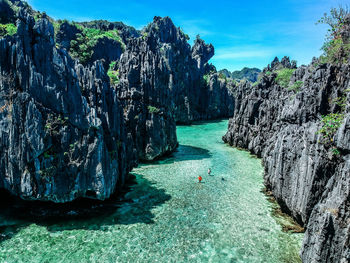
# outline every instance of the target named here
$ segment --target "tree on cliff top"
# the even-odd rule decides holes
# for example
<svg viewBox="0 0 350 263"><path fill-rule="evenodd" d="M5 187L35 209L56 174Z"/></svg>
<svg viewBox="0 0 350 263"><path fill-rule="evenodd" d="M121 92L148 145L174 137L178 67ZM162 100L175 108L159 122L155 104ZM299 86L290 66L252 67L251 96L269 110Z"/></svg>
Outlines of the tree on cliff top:
<svg viewBox="0 0 350 263"><path fill-rule="evenodd" d="M326 24L330 26L330 29L328 29L328 33L326 36L326 40L324 44L321 49L322 49L324 53L321 57L321 62L328 63L343 63L347 62L349 58L350 48L349 38L350 34L350 13L348 8L340 6L337 8L331 8L329 16L326 12L324 15L316 24Z"/></svg>

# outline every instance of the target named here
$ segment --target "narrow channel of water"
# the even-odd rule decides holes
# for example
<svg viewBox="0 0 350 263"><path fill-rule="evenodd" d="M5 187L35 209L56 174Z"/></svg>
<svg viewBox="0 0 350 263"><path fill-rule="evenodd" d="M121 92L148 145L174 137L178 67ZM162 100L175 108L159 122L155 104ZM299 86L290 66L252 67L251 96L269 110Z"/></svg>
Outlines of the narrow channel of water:
<svg viewBox="0 0 350 263"><path fill-rule="evenodd" d="M285 233L272 214L272 205L261 191L263 184L261 161L251 156L246 152L234 149L224 144L221 139L227 128L227 121L218 121L189 126L181 126L177 128L180 145L178 151L168 158L149 164L142 165L133 171L137 182L126 196L130 201L117 206L113 212L93 218L43 224L38 224L27 222L10 237L0 242L0 262L255 262L281 263L300 262L298 255L303 234L295 234ZM7 220L0 210L0 226L18 224ZM208 177L207 172L208 167L212 167L212 175ZM203 177L202 183L197 183L199 174ZM3 231L12 231L5 227Z"/></svg>

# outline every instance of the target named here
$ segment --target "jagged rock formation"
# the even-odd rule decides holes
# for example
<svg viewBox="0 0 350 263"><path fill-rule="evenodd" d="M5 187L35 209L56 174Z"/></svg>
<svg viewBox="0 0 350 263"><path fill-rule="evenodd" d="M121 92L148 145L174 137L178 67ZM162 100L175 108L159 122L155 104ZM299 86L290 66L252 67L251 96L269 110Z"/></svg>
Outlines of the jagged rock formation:
<svg viewBox="0 0 350 263"><path fill-rule="evenodd" d="M297 61L292 60L291 62L290 59L287 57L283 57L280 62L278 58L279 57L275 57L273 61L265 68L263 70L264 74L265 73L269 71L274 71L279 70L285 68L291 69L295 69L297 67L296 62Z"/></svg>
<svg viewBox="0 0 350 263"><path fill-rule="evenodd" d="M194 120L215 118L227 116L233 113L233 98L225 82L220 80L213 72L207 79L208 83L204 81L203 76L213 68L206 63L213 56L214 50L212 46L205 44L203 40L197 38L192 49L187 42L187 37L180 29L175 27L170 18L155 17L153 22L146 27L139 38L131 38L126 44L126 50L123 54L118 64L120 82L117 88L119 96L124 106L124 112L127 128L132 131L140 159L151 160L164 154L173 151L177 145L176 134L176 123L188 123Z"/></svg>
<svg viewBox="0 0 350 263"><path fill-rule="evenodd" d="M131 39L133 43L128 45L128 49L123 55L119 63L120 81L118 89L120 99L124 107L124 112L127 128L131 131L139 158L145 160L151 160L164 154L172 152L177 146L176 125L172 109L172 98L170 94L169 83L169 75L164 57L160 55L157 51L140 38Z"/></svg>
<svg viewBox="0 0 350 263"><path fill-rule="evenodd" d="M8 3L3 0L0 0L0 11L1 9L0 16L0 23L3 24L14 22L15 22L14 16L15 18L15 13L14 11Z"/></svg>
<svg viewBox="0 0 350 263"><path fill-rule="evenodd" d="M231 72L226 69L221 70L218 72L222 74L227 78L231 78L237 81L243 80L245 79L252 82L256 82L258 80L258 76L261 71L260 69L256 68L251 68L245 67L241 70L238 70Z"/></svg>
<svg viewBox="0 0 350 263"><path fill-rule="evenodd" d="M57 33L56 34L56 41L60 46L68 51L70 50L71 46L71 42L72 40L76 40L76 35L81 32L76 26L67 22L63 22L60 26L60 27Z"/></svg>
<svg viewBox="0 0 350 263"><path fill-rule="evenodd" d="M144 160L151 160L174 150L177 146L175 123L189 123L195 120L210 119L232 116L234 103L231 90L233 86L215 76L215 67L209 65L208 61L214 54L214 49L212 45L208 45L198 37L192 48L187 42L188 36L184 34L180 28L176 28L170 18L155 17L153 22L148 25L141 33L120 23L110 23L106 21L95 21L86 23L70 24L66 22L61 24L57 37L59 43L69 51L69 43L76 38L76 34L82 31L77 26L93 28L100 30L118 30L119 34L123 36L123 42L125 46L125 51L122 56L117 42L103 37L96 43L90 61L102 58L105 62L105 69L112 60L118 62L114 69L119 75L120 83L114 87L118 90L119 98L123 103L127 129L133 134L137 155Z"/></svg>
<svg viewBox="0 0 350 263"><path fill-rule="evenodd" d="M227 108L227 105L233 105L233 99L232 94L229 89L214 76L216 71L214 66L207 63L214 54L214 49L212 45L208 45L200 38L196 39L192 48L187 42L188 38L181 29L175 27L170 18L166 17L165 18L155 17L153 22L147 26L142 34L142 38L152 51L163 58L165 65L163 68L167 73L168 76L163 80L163 85L169 88L172 99L172 106L174 113L175 119L177 123L190 123L196 120L211 119L231 116L233 112L233 106ZM211 102L216 104L209 104Z"/></svg>
<svg viewBox="0 0 350 263"><path fill-rule="evenodd" d="M125 147L133 143L127 137L123 121L122 110L117 99L116 92L109 85L109 79L101 63L97 61L88 67L83 67L70 58L66 51L55 47L53 25L45 18L36 21L21 8L17 22L19 32L14 36L0 39L0 183L0 187L24 199L64 202L70 201L78 197L87 197L101 199L108 198L115 190L117 184L122 184L134 161Z"/></svg>
<svg viewBox="0 0 350 263"><path fill-rule="evenodd" d="M276 73L262 75L260 83L254 87L247 83L239 86L236 91L236 102L234 118L230 119L228 131L223 140L233 146L245 148L262 158L265 168L265 182L267 189L271 191L283 208L292 215L301 224L307 227L301 256L304 262L348 262L350 258L349 242L350 238L350 193L349 189L350 181L350 128L349 124L350 112L350 95L349 91L350 83L349 65L334 66L329 64L320 64L316 59L311 65L298 68L293 74L289 84L289 89L284 88L276 83ZM324 115L331 116L332 113L343 114L344 118L334 137L326 136L320 132L323 126L322 120ZM281 63L274 61L264 72L286 67L291 68L295 66L286 57Z"/></svg>
<svg viewBox="0 0 350 263"><path fill-rule="evenodd" d="M214 53L214 48L198 38L192 48L187 42L188 37L167 18L155 17L154 22L140 32L121 23L112 23L105 21L96 21L84 23L70 23L62 21L55 21L44 13L40 14L21 1L11 0L3 2L9 7L13 22L17 19L18 29L17 35L0 38L0 165L0 187L24 199L65 202L81 197L106 199L115 191L117 185L123 183L128 172L137 165L137 159L151 160L171 152L177 147L176 122L189 122L194 120L226 117L233 113L232 85L219 78L214 67L207 63ZM76 56L84 55L84 65L70 57L73 42ZM94 38L87 47L76 42L85 43L90 33ZM78 50L87 52L79 55Z"/></svg>

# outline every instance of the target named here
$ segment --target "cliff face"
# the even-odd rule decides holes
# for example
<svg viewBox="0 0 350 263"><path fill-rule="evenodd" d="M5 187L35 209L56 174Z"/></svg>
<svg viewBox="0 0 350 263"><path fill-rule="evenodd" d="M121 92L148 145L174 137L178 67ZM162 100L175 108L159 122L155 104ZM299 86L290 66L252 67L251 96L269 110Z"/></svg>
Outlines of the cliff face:
<svg viewBox="0 0 350 263"><path fill-rule="evenodd" d="M119 73L120 82L117 86L119 97L123 104L126 124L136 142L136 150L140 158L144 160L151 160L175 149L177 145L176 134L176 123L189 123L194 120L209 119L227 116L233 113L233 97L225 82L219 80L214 72L207 76L208 83L204 81L203 76L212 69L207 63L214 53L214 48L198 38L192 48L187 42L187 37L180 29L175 27L170 18L155 17L153 22L146 27L139 38L131 38L126 43L126 50L122 55L117 66Z"/></svg>
<svg viewBox="0 0 350 263"><path fill-rule="evenodd" d="M175 57L169 59L169 61L181 61L179 69L175 64L172 68L172 91L175 107L175 114L177 123L188 124L193 121L214 119L228 117L233 115L233 111L234 99L231 91L233 84L227 82L226 80L220 79L214 66L207 64L214 54L214 48L211 44L207 45L203 40L197 37L191 50L189 46L185 40L183 44L185 50L190 50L190 52L175 51Z"/></svg>
<svg viewBox="0 0 350 263"><path fill-rule="evenodd" d="M207 63L214 54L214 46L205 44L203 40L197 38L192 48L187 42L189 37L175 26L169 17L155 17L153 22L140 32L121 23L112 23L105 21L97 21L71 24L64 21L60 26L57 35L58 43L71 53L71 41L77 40L77 35L83 32L84 28L101 30L104 32L110 30L117 30L121 38L120 42L105 37L99 38L92 50L92 57L88 60L87 64L98 59L103 59L106 71L110 62L117 62L113 67L117 80L114 86L123 105L127 129L131 133L135 143L134 153L142 160L152 160L174 150L177 145L175 123L190 123L196 120L211 119L232 116L233 112L234 99L231 91L232 85L223 80L218 78L215 68Z"/></svg>
<svg viewBox="0 0 350 263"><path fill-rule="evenodd" d="M237 88L235 113L234 118L230 119L228 131L223 140L231 145L248 149L253 153L262 157L265 168L265 184L285 210L291 214L298 221L307 228L302 251L302 262L348 262L350 258L349 242L350 232L349 226L350 218L349 171L350 165L350 128L349 124L350 112L350 101L349 86L350 82L349 65L335 66L328 64L318 65L318 61L314 61L310 66L298 68L292 75L288 88L282 87L276 83L276 73L263 75L260 83L256 86L252 86L248 83ZM275 69L281 69L295 66L289 63L280 63L275 61L265 72ZM340 127L326 136L322 131L332 128L337 121L341 123ZM329 116L335 119L327 123L324 116Z"/></svg>
<svg viewBox="0 0 350 263"><path fill-rule="evenodd" d="M122 183L133 165L133 161L126 149L126 143L132 143L127 137L123 121L122 110L117 99L116 92L109 85L109 79L100 61L87 67L77 64L64 50L55 48L53 25L45 18L36 21L22 9L17 20L18 30L15 36L0 39L0 168L0 188L4 188L24 199L47 200L58 202L67 202L79 197L88 197L102 199L109 197L117 185Z"/></svg>
<svg viewBox="0 0 350 263"><path fill-rule="evenodd" d="M189 122L193 120L226 117L233 112L233 96L226 82L218 78L214 67L207 64L214 53L214 48L198 38L192 48L187 42L188 38L180 29L175 27L170 18L155 17L153 22L141 32L118 22L96 21L84 23L72 23L54 20L33 10L21 0L0 1L6 6L0 13L9 22L17 21L17 34L0 38L0 147L0 188L4 188L24 199L65 202L81 197L106 199L114 192L117 185L123 183L128 172L137 165L138 159L151 160L171 152L177 147L176 122Z"/></svg>
<svg viewBox="0 0 350 263"><path fill-rule="evenodd" d="M118 85L118 95L123 105L127 129L131 131L139 158L145 160L151 160L164 154L172 152L177 147L176 126L173 110L173 103L169 87L170 77L166 61L163 56L159 53L158 48L150 37L147 42L141 38L136 38L130 40L127 50L122 56L118 66L119 70L120 82Z"/></svg>

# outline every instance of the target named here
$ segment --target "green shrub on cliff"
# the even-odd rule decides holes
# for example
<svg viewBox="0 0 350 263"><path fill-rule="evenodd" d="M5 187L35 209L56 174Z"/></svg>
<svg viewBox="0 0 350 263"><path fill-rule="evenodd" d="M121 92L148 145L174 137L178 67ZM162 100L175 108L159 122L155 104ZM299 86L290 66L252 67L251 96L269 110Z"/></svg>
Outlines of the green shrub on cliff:
<svg viewBox="0 0 350 263"><path fill-rule="evenodd" d="M320 58L320 62L323 63L345 63L349 60L350 48L350 44L345 44L343 40L344 39L338 38L334 39L327 42L323 45L322 49L324 53Z"/></svg>
<svg viewBox="0 0 350 263"><path fill-rule="evenodd" d="M287 89L293 91L297 92L299 91L303 84L303 81L296 81L292 86Z"/></svg>
<svg viewBox="0 0 350 263"><path fill-rule="evenodd" d="M147 108L149 112L153 114L153 113L157 113L161 110L159 108L152 106L149 105Z"/></svg>
<svg viewBox="0 0 350 263"><path fill-rule="evenodd" d="M328 143L333 142L333 137L341 125L343 121L344 117L344 114L340 113L330 113L330 114L323 116L321 122L322 122L322 126L319 132L323 136L324 142Z"/></svg>
<svg viewBox="0 0 350 263"><path fill-rule="evenodd" d="M226 80L227 79L225 75L224 74L220 72L218 76L219 79Z"/></svg>
<svg viewBox="0 0 350 263"><path fill-rule="evenodd" d="M118 84L119 82L119 70L115 70L115 68L116 62L111 62L109 66L109 71L108 69L107 75L109 76L111 84L114 85Z"/></svg>
<svg viewBox="0 0 350 263"><path fill-rule="evenodd" d="M284 88L288 88L290 80L290 79L292 75L295 70L295 69L284 68L276 71L277 75L275 79L275 80L280 86Z"/></svg>
<svg viewBox="0 0 350 263"><path fill-rule="evenodd" d="M329 16L326 12L324 15L316 24L326 24L330 27L326 36L326 40L324 44L321 49L323 51L323 55L319 58L321 63L345 63L349 61L350 51L350 46L349 39L344 39L344 35L341 34L345 30L349 30L344 27L348 26L350 25L346 25L345 20L346 16L350 13L347 8L340 7L338 8L331 8Z"/></svg>
<svg viewBox="0 0 350 263"><path fill-rule="evenodd" d="M210 74L206 74L204 75L203 76L203 80L206 85L209 85L210 81Z"/></svg>
<svg viewBox="0 0 350 263"><path fill-rule="evenodd" d="M11 23L9 24L0 24L0 37L3 37L9 35L11 36L17 33L17 29L16 25L15 25Z"/></svg>
<svg viewBox="0 0 350 263"><path fill-rule="evenodd" d="M102 31L102 30L91 28L84 28L80 24L78 28L83 32L77 34L76 40L71 40L71 47L70 52L72 56L79 59L82 64L86 64L91 58L93 54L93 50L99 39L105 37L115 40L121 44L122 49L125 49L125 46L120 37L117 30Z"/></svg>

